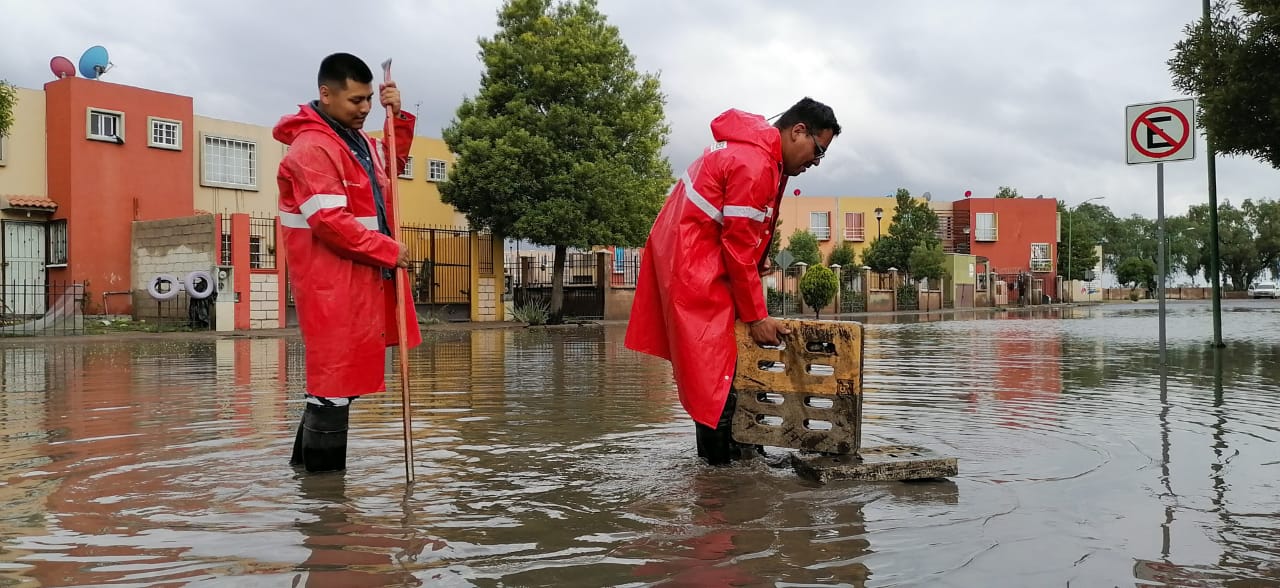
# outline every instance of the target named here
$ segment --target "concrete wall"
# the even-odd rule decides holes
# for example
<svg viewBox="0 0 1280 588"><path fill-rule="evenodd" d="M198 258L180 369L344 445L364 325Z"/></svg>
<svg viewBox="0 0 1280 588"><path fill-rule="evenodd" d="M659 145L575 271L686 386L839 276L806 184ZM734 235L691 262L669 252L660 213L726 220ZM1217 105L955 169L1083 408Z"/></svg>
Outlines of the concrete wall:
<svg viewBox="0 0 1280 588"><path fill-rule="evenodd" d="M498 321L501 284L495 276L480 276L478 280L477 298L473 303L477 313L477 321L482 322Z"/></svg>
<svg viewBox="0 0 1280 588"><path fill-rule="evenodd" d="M132 223L132 290L133 312L135 319L157 318L159 305L168 308L185 308L188 299L185 292L180 293L177 298L160 305L148 294L148 287L154 276L166 274L183 280L189 272L201 270L211 271L216 263L216 248L217 228L213 214L180 218L148 221L139 221ZM102 291L90 293L101 298Z"/></svg>

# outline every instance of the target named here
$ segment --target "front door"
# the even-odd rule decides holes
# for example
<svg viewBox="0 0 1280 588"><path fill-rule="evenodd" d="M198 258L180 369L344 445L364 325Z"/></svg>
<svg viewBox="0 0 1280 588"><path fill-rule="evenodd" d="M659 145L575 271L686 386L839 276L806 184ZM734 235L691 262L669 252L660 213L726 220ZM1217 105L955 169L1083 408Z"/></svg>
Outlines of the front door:
<svg viewBox="0 0 1280 588"><path fill-rule="evenodd" d="M38 316L46 313L45 249L46 245L45 226L41 223L14 221L3 221L4 240L3 245L3 289L4 315Z"/></svg>

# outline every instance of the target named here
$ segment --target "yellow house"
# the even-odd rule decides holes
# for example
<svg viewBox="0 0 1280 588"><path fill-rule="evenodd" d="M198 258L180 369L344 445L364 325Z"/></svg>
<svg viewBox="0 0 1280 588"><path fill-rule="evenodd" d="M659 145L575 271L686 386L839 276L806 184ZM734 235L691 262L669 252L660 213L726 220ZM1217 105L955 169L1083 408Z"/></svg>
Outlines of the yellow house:
<svg viewBox="0 0 1280 588"><path fill-rule="evenodd" d="M783 249L788 245L791 234L798 229L807 230L817 238L824 264L833 251L844 243L851 243L860 259L863 250L880 235L887 234L896 208L896 201L893 197L875 196L788 196L784 197L779 212L780 224L778 230L781 234Z"/></svg>
<svg viewBox="0 0 1280 588"><path fill-rule="evenodd" d="M13 116L14 123L6 137L0 137L0 195L43 199L48 197L47 189L46 140L45 124L46 118L46 103L44 92L18 87Z"/></svg>
<svg viewBox="0 0 1280 588"><path fill-rule="evenodd" d="M246 213L256 217L276 217L278 212L278 196L277 171L287 148L272 137L272 127L223 120L197 115L193 117L193 142L197 151L194 160L194 209L216 213ZM250 162L241 175L245 181L235 185L213 181L209 178L211 170L229 159Z"/></svg>

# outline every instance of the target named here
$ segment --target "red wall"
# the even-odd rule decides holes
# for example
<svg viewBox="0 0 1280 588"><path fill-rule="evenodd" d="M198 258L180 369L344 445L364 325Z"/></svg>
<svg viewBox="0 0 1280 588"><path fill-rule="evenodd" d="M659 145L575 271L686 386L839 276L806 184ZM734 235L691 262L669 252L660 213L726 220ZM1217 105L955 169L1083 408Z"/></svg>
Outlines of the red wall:
<svg viewBox="0 0 1280 588"><path fill-rule="evenodd" d="M1057 201L1049 198L974 198L955 202L953 209L958 216L965 210L969 225L972 229L969 239L972 254L989 258L993 270L999 273L1013 273L1030 270L1031 243L1048 243L1055 273L1057 264ZM976 241L974 233L977 227L976 214L990 212L997 213L997 241Z"/></svg>
<svg viewBox="0 0 1280 588"><path fill-rule="evenodd" d="M192 98L76 77L46 83L47 151L49 197L59 205L54 218L68 218L68 268L50 270L49 279L87 281L89 313L100 311L103 292L131 290L131 221L185 217L194 214L193 201L195 145ZM121 112L124 116L124 145L86 139L89 107ZM151 116L181 121L182 151L148 147ZM131 312L114 299L116 312Z"/></svg>

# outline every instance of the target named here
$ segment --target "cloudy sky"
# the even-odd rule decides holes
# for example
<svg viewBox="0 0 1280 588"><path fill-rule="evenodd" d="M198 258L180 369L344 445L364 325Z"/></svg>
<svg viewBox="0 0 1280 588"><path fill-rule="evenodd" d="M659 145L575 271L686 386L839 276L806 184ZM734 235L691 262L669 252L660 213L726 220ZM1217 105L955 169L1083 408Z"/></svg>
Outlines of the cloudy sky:
<svg viewBox="0 0 1280 588"><path fill-rule="evenodd" d="M1000 185L1011 185L1025 195L1061 198L1072 204L1100 194L1117 214L1155 214L1155 167L1124 164L1124 105L1181 98L1171 85L1166 63L1185 26L1200 16L1199 0L1082 0L1050 3L1007 0L917 0L897 2L721 0L600 0L600 7L621 30L641 69L660 74L673 133L667 153L678 171L709 142L708 121L731 106L772 116L806 94L832 105L845 130L822 165L791 182L808 195L882 195L901 187L942 200L993 194ZM391 55L407 107L420 114L419 134L438 136L463 97L476 91L480 74L476 38L493 35L500 0L245 1L195 2L120 0L105 2L0 0L4 34L0 38L0 78L33 89L52 79L47 63L56 54L75 60L95 43L108 47L114 66L106 80L193 96L197 114L268 125L314 95L315 66L329 52L348 51L364 57L371 67ZM1219 195L1234 200L1277 197L1280 172L1245 158L1219 158ZM1198 138L1198 160L1166 165L1167 210L1173 215L1207 198L1203 138Z"/></svg>

